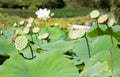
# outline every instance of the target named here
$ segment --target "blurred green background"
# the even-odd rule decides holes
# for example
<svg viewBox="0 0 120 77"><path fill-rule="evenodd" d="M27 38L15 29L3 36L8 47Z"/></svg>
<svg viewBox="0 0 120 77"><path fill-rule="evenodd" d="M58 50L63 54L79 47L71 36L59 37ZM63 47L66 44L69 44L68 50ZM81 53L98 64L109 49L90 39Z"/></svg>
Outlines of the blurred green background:
<svg viewBox="0 0 120 77"><path fill-rule="evenodd" d="M70 17L82 15L86 15L89 12L94 9L104 9L108 11L110 11L111 5L111 0L0 0L0 9L1 7L0 12L2 13L6 13L12 15L18 15L22 17L35 16L34 13L37 9L42 8L47 8L52 9L53 13L54 11L56 15L54 16L59 17L64 17L62 16ZM61 12L63 13L60 13Z"/></svg>
<svg viewBox="0 0 120 77"><path fill-rule="evenodd" d="M113 14L113 16L115 16L117 21L119 21L120 17L119 13L120 11L120 0L0 0L0 13L3 14L10 15L19 16L23 18L32 17L36 17L35 12L37 10L40 8L47 8L51 9L51 11L55 13L54 17L57 18L70 17L81 16L85 16L89 14L93 9L97 9L101 11L103 11L107 13L109 13L109 12Z"/></svg>

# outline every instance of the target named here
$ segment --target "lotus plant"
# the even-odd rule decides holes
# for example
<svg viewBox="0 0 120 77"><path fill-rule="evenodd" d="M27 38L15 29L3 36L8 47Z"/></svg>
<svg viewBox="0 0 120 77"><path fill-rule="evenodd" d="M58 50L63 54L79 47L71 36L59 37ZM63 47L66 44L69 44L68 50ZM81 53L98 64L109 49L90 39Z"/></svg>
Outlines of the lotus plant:
<svg viewBox="0 0 120 77"><path fill-rule="evenodd" d="M84 37L86 41L87 45L89 58L91 58L90 47L89 46L89 42L86 34L87 30L91 27L87 28L86 28L83 26L84 27L80 26L76 28L75 29L73 25L73 29L70 29L68 33L68 37L71 39L75 40L79 38L83 38Z"/></svg>
<svg viewBox="0 0 120 77"><path fill-rule="evenodd" d="M111 20L113 21L110 20L110 22L109 20L109 15L108 14L104 14L102 15L96 18L98 19L95 21L97 21L97 25L101 24L105 24L107 26L107 30L108 30L112 33L109 34L111 38L112 48L111 46L110 53L110 64L111 74L113 77L113 63L112 58L113 60L112 55L112 49L114 46L114 42L112 32L115 33L111 30L113 29L109 27L112 27L114 25L115 21L115 19ZM98 14L100 14L96 11L97 12L93 12L97 14L94 14L98 16ZM92 15L95 15L90 13L91 19L92 17ZM109 24L108 25L108 21L109 21ZM94 19L94 16L93 17Z"/></svg>
<svg viewBox="0 0 120 77"><path fill-rule="evenodd" d="M18 51L22 51L23 50L29 46L30 48L31 53L32 57L33 58L28 58L24 57L24 56L21 52L20 55L21 53L23 57L27 59L33 59L35 57L33 53L33 50L30 44L29 45L29 41L27 37L25 36L19 36L15 38L15 46Z"/></svg>

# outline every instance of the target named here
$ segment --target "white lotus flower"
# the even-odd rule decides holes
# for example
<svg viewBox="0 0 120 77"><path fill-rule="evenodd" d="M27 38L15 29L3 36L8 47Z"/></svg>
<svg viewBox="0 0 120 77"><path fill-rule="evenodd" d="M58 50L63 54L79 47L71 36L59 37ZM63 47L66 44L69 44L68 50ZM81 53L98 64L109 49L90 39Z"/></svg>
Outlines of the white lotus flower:
<svg viewBox="0 0 120 77"><path fill-rule="evenodd" d="M42 9L40 9L34 13L38 16L36 17L44 19L50 18L50 10L46 8Z"/></svg>

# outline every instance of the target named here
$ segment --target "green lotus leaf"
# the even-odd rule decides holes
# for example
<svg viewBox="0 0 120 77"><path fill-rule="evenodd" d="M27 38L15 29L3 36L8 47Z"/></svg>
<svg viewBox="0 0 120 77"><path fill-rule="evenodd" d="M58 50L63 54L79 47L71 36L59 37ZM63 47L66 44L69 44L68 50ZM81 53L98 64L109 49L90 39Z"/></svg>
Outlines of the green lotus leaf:
<svg viewBox="0 0 120 77"><path fill-rule="evenodd" d="M18 54L14 55L1 66L0 73L0 77L79 77L78 71L74 65L75 64L71 61L65 58L64 55L56 51L57 52L48 52L41 54L37 55L37 57L32 60L25 60L22 56Z"/></svg>
<svg viewBox="0 0 120 77"><path fill-rule="evenodd" d="M89 59L85 62L85 67L83 71L81 73L80 77L85 77L83 76L87 77L85 76L95 77L93 76L102 77L109 77L110 75L109 69L110 71L109 62L109 51L103 51L105 50L101 51L96 54Z"/></svg>
<svg viewBox="0 0 120 77"><path fill-rule="evenodd" d="M118 71L120 71L119 67L120 63L120 58L119 57L120 51L119 53L120 49L120 48L116 47L115 48L114 47L112 51L113 55L113 77L119 77L120 76L120 72Z"/></svg>
<svg viewBox="0 0 120 77"><path fill-rule="evenodd" d="M95 55L99 52L103 51L105 53L102 53L102 56L98 56L97 54L98 58L93 58L97 60L95 61L96 63L99 59L99 61L107 61L109 64L110 66L110 50L111 48L112 49L111 52L112 50L113 55L112 53L113 57L113 60L112 58L113 62L113 77L119 77L120 75L119 70L120 72L120 69L118 69L120 64L120 59L118 58L120 53L119 50L120 52L120 50L117 46L117 40L113 38L114 44L114 45L113 49L111 47L112 47L111 41L111 37L106 35L107 36L102 36L98 38L94 41L91 43L92 56L93 55ZM93 65L92 63L91 65ZM90 65L90 62L89 63Z"/></svg>
<svg viewBox="0 0 120 77"><path fill-rule="evenodd" d="M17 51L14 45L14 41L13 43L12 40L9 38L7 38L3 36L1 36L0 39L0 54L5 54L12 55L16 53L17 53Z"/></svg>
<svg viewBox="0 0 120 77"><path fill-rule="evenodd" d="M100 37L95 39L91 44L91 49L93 53L93 55L99 52L100 51L106 50L110 50L112 46L111 40L111 36L105 35L106 36L102 36ZM117 46L117 41L113 38L115 46L116 44Z"/></svg>
<svg viewBox="0 0 120 77"><path fill-rule="evenodd" d="M85 61L89 58L87 44L85 38L81 38L81 39L75 42L73 48L73 52L77 53L76 54L80 59ZM90 42L94 39L88 38L89 42L89 46L91 43ZM91 49L90 48L90 50L91 50Z"/></svg>
<svg viewBox="0 0 120 77"><path fill-rule="evenodd" d="M111 27L114 33L113 36L116 34L118 36L120 36L120 26L119 25L117 26L113 26Z"/></svg>
<svg viewBox="0 0 120 77"><path fill-rule="evenodd" d="M48 28L49 38L51 41L54 41L65 38L65 32L58 26L52 26L54 27L50 27Z"/></svg>
<svg viewBox="0 0 120 77"><path fill-rule="evenodd" d="M3 31L3 32L5 36L9 36L13 34L14 32L13 28L8 28L8 29Z"/></svg>
<svg viewBox="0 0 120 77"><path fill-rule="evenodd" d="M44 44L39 45L41 46L41 49L49 51L56 51L56 50L64 53L68 51L73 49L73 46L75 41L68 41L60 40L58 41Z"/></svg>
<svg viewBox="0 0 120 77"><path fill-rule="evenodd" d="M110 61L109 56L109 51L108 50L105 50L101 51L96 54L89 59L85 62L86 66L85 64L85 68L82 73L86 76L87 75L89 76L93 75L97 75L102 77L106 77L103 75L107 75L106 74L110 76L109 69L110 71L109 63L109 59ZM86 72L87 74L85 75ZM103 56L104 56L104 57L103 58ZM97 67L96 68L96 66L97 66Z"/></svg>
<svg viewBox="0 0 120 77"><path fill-rule="evenodd" d="M87 35L88 36L94 38L92 37L96 37L99 36L104 35L104 29L105 31L106 27L102 26L98 28L97 25L98 24L95 24L88 30Z"/></svg>

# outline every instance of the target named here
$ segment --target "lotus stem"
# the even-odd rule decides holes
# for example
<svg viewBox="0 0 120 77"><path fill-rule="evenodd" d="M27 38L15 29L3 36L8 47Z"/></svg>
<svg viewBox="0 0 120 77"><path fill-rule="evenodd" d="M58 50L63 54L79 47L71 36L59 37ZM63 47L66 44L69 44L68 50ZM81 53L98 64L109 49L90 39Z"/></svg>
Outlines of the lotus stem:
<svg viewBox="0 0 120 77"><path fill-rule="evenodd" d="M113 60L112 55L112 51L110 49L110 66L111 74L113 77Z"/></svg>
<svg viewBox="0 0 120 77"><path fill-rule="evenodd" d="M114 43L112 35L110 34L112 46L114 46ZM107 28L109 28L109 25L106 23Z"/></svg>
<svg viewBox="0 0 120 77"><path fill-rule="evenodd" d="M99 28L98 22L96 18L97 27Z"/></svg>
<svg viewBox="0 0 120 77"><path fill-rule="evenodd" d="M112 35L110 35L111 37L111 41L113 47L114 45L114 43Z"/></svg>
<svg viewBox="0 0 120 77"><path fill-rule="evenodd" d="M90 57L91 59L91 56L89 44L88 39L86 35L86 34L85 32L85 37L88 50L89 59Z"/></svg>
<svg viewBox="0 0 120 77"><path fill-rule="evenodd" d="M33 37L31 32L30 31L30 36L32 41L33 41Z"/></svg>
<svg viewBox="0 0 120 77"><path fill-rule="evenodd" d="M29 58L25 57L23 53L18 53L25 59L30 60L36 57L35 55L34 57L33 50L30 44L28 46L30 47L31 55L33 57ZM18 52L20 52L19 49Z"/></svg>
<svg viewBox="0 0 120 77"><path fill-rule="evenodd" d="M105 23L107 27L108 29L109 27L110 26L106 23Z"/></svg>
<svg viewBox="0 0 120 77"><path fill-rule="evenodd" d="M34 58L33 50L30 44L29 45L30 49L32 58Z"/></svg>

